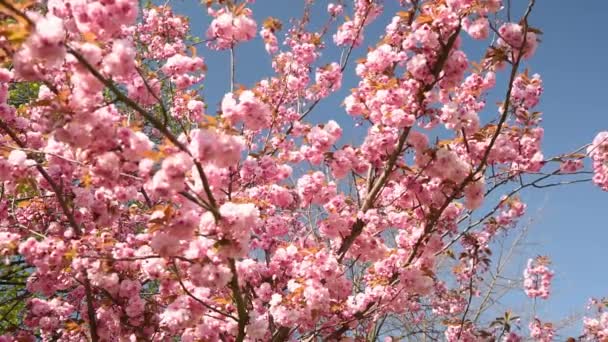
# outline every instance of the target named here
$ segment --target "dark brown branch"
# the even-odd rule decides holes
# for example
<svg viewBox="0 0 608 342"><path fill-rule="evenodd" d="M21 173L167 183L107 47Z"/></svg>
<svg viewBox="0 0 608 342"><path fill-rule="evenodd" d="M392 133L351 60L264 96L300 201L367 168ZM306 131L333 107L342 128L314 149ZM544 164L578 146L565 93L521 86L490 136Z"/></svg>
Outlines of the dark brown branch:
<svg viewBox="0 0 608 342"><path fill-rule="evenodd" d="M403 148L411 129L406 127L400 135L396 148L391 154L382 174L378 180L373 185L370 192L368 193L361 209L362 212L365 212L373 206L377 196L385 185L389 177L392 172L398 158L403 152ZM449 37L448 42L444 45L443 50L434 67L432 73L436 81L448 58L454 44L461 30L460 24L455 32ZM351 230L351 232L344 240L338 251L339 261L341 262L349 249L357 238L362 232L365 224L361 219L357 219ZM424 94L434 86L434 82L421 89L418 94L418 98L421 103L424 99Z"/></svg>
<svg viewBox="0 0 608 342"><path fill-rule="evenodd" d="M122 102L140 114L147 120L179 149L191 156L191 154L187 147L182 143L160 121L134 101L127 96L123 94L111 80L107 79L96 69L78 52L70 47L68 47L68 52L74 56L87 70L108 88L109 88L116 97ZM217 222L219 220L220 216L207 179L201 164L193 158L193 161L201 177L204 189L212 205L209 209L212 213Z"/></svg>
<svg viewBox="0 0 608 342"><path fill-rule="evenodd" d="M488 146L483 155L478 167L466 177L452 193L434 213L429 221L425 226L424 232L415 244L405 266L409 265L417 255L421 245L433 230L435 226L438 222L442 214L452 201L463 191L467 184L477 178L478 174L484 171L487 164L488 158L493 148L496 141L500 134L509 114L510 100L514 82L523 56L523 51L525 47L528 28L527 19L535 3L535 0L531 0L530 3L522 20L524 27L523 35L524 39L512 67L502 113L495 132L490 141Z"/></svg>
<svg viewBox="0 0 608 342"><path fill-rule="evenodd" d="M76 222L72 212L69 207L63 195L63 190L52 178L40 164L36 164L35 167L51 187L61 207L64 214L67 218L70 225L74 230L77 236L82 236L82 231L80 226ZM97 328L95 312L91 287L86 271L83 271L84 284L87 307L87 311L89 318L89 324L92 342L98 342L99 338L97 332ZM17 145L22 148L27 148L25 144L9 126L4 121L0 121L0 129L6 132Z"/></svg>
<svg viewBox="0 0 608 342"><path fill-rule="evenodd" d="M222 316L232 319L237 322L239 321L237 318L220 310L217 309L206 303L197 297L189 291L183 282L177 265L174 261L173 263L173 267L174 266L178 282L180 285L182 289L186 294L197 302L202 305L209 310L221 315Z"/></svg>
<svg viewBox="0 0 608 342"><path fill-rule="evenodd" d="M236 338L236 342L243 342L246 335L245 329L248 323L249 319L245 302L240 289L236 267L234 259L230 259L229 265L232 273L232 277L229 285L233 293L234 300L237 308L238 318L238 333Z"/></svg>

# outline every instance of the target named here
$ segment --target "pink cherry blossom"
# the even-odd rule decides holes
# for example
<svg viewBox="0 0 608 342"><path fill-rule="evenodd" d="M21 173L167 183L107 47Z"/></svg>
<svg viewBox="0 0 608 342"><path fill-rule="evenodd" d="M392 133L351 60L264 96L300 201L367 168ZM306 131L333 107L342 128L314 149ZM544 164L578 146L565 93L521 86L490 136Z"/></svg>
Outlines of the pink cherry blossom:
<svg viewBox="0 0 608 342"><path fill-rule="evenodd" d="M260 18L256 1L207 1L195 9L208 12L209 22L192 20L193 14L168 4L142 7L136 0L51 0L35 4L19 3L4 11L0 42L6 67L0 72L0 311L15 311L2 319L0 341L283 341L303 338L330 341L419 339L455 341L522 341L528 332L517 316L527 318L530 340L557 340L557 327L525 312L495 316L498 288L521 290L534 301L550 297L555 276L546 256L529 259L522 282L509 282L500 273L503 242L519 239L527 207L523 193L557 185L590 181L608 191L608 133L602 132L578 150L549 154L543 137L550 132L539 110L547 83L528 62L541 42L533 14L516 17L501 0L431 0L303 2L304 11L289 18ZM583 322L583 340L608 339L605 301L595 301ZM267 58L267 67L253 63L255 52ZM496 40L487 41L495 27Z"/></svg>
<svg viewBox="0 0 608 342"><path fill-rule="evenodd" d="M555 274L547 267L547 261L543 258L538 258L535 260L529 258L527 267L524 273L524 290L530 298L534 298L539 297L546 300L550 294L550 290L551 282Z"/></svg>

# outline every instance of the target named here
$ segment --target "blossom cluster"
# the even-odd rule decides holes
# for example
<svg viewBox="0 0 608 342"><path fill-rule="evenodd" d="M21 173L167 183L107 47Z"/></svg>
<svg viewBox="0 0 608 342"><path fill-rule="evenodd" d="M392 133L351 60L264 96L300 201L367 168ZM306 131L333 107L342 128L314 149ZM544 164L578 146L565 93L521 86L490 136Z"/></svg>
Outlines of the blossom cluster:
<svg viewBox="0 0 608 342"><path fill-rule="evenodd" d="M554 276L554 272L547 267L548 261L545 257L538 257L537 259L528 259L527 267L524 272L524 290L527 296L531 298L539 297L546 300L549 297L550 293L551 282Z"/></svg>
<svg viewBox="0 0 608 342"><path fill-rule="evenodd" d="M541 173L556 177L585 167L580 156L552 171L542 149L542 114L536 110L544 90L541 76L520 70L522 62L534 56L541 32L529 25L527 16L515 22L494 22L502 8L501 0L398 1L401 10L391 14L380 0L354 0L351 7L341 1L328 4L321 27L314 22L313 1L306 1L303 17L290 20L284 32L278 19L267 18L259 31L255 1L205 1L210 19L205 41L193 38L188 18L176 14L169 5L140 7L136 0L52 0L22 11L27 4L17 4L10 22L25 22L28 35L0 34L19 48L9 54L13 67L0 69L0 260L8 267L23 267L23 280L7 282L20 295L7 301L25 301L22 324L0 340L125 341L284 341L299 336L331 341L386 336L390 333L380 322L405 317L411 326L438 325L422 333L451 341L522 340L515 332L505 333L470 321L470 304L480 293L492 261L493 243L516 229L527 207L515 193L537 183L523 184ZM206 99L207 76L216 50L229 50L233 57L244 43L264 45L272 71L258 82L237 87L234 73L219 99ZM531 297L548 298L553 273L542 259L531 260L525 272L524 291ZM586 152L593 161L594 183L608 191L608 134L600 133ZM314 119L329 96L339 94L347 82L355 83L343 100L345 115ZM391 17L378 42L362 52L371 24L385 13ZM464 51L463 36L490 44L480 64ZM605 338L606 316L585 319L586 334ZM492 109L489 99L502 76L509 77L505 102ZM555 334L551 326L536 320L530 326L532 338L547 342ZM498 40L489 42L490 27L497 27ZM342 56L332 56L331 47L343 49ZM350 127L355 126L363 135L357 138ZM233 71L240 59L229 59Z"/></svg>

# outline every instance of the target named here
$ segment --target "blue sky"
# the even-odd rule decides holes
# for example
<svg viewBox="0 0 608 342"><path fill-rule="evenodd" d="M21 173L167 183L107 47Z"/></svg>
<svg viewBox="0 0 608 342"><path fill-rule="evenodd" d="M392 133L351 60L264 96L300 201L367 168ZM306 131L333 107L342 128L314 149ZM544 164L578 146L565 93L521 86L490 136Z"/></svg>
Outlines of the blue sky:
<svg viewBox="0 0 608 342"><path fill-rule="evenodd" d="M608 3L600 0L588 1L544 1L540 0L530 21L545 32L535 58L530 62L531 70L542 74L545 91L540 107L544 114L545 139L543 147L546 154L551 155L576 148L587 143L601 130L608 130L608 113L604 102L608 97L608 71L605 66L608 47L605 42L608 32L605 22L608 14ZM526 198L532 207L530 213L540 210L529 240L538 243L539 253L551 255L556 275L553 298L542 307L547 315L554 316L557 312L564 313L580 312L589 297L608 295L608 275L603 263L608 256L608 193L603 192L591 184L585 184L528 192Z"/></svg>
<svg viewBox="0 0 608 342"><path fill-rule="evenodd" d="M591 141L600 130L608 130L608 115L605 104L608 99L608 71L606 64L608 53L608 25L608 2L601 0L567 1L538 0L529 22L543 31L542 41L534 58L526 63L532 73L541 73L545 90L539 109L543 112L545 135L543 147L546 156L573 150ZM518 266L523 267L526 258L537 254L550 255L556 275L552 299L538 305L539 315L552 319L558 319L573 313L581 313L589 297L608 295L608 274L602 262L608 257L608 195L589 183L529 191L522 195L529 205L528 218L534 220L528 240L534 246L518 256ZM266 56L260 37L241 45L236 50L237 72L237 83L247 86L271 74L270 61ZM198 52L206 59L209 69L204 91L210 113L214 113L223 94L228 91L228 51L213 51L201 47ZM358 141L364 131L347 128L351 121L339 104L357 80L352 67L347 69L342 93L323 102L310 117L311 121L324 122L330 119L338 120L345 129L346 140ZM304 1L296 0L258 0L252 7L257 20L271 16L283 19L300 15ZM177 12L190 17L193 33L202 37L210 21L204 10L196 1L172 2ZM366 47L372 45L390 19L389 13L395 13L397 0L386 0L386 12L367 33L364 47L355 52L353 60L363 55ZM324 19L313 20L313 24L325 19L324 9L328 1L319 1L312 17ZM338 60L339 51L331 47L324 52L323 61ZM472 44L470 50L465 50L471 59L479 60L484 51ZM513 0L514 18L520 14L527 1ZM512 297L514 307L523 303L523 297ZM490 102L487 110L494 110ZM498 87L497 94L503 94Z"/></svg>

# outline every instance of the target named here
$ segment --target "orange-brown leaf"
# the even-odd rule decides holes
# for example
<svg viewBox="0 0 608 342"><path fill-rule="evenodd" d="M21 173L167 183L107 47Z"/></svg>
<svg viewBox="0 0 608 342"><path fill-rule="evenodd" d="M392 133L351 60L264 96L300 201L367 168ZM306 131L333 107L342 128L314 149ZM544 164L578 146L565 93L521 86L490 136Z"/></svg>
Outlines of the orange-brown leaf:
<svg viewBox="0 0 608 342"><path fill-rule="evenodd" d="M69 321L65 323L65 328L67 331L74 332L78 331L82 328L81 327L77 322L71 321Z"/></svg>
<svg viewBox="0 0 608 342"><path fill-rule="evenodd" d="M276 31L280 31L282 29L282 25L281 21L277 19L272 17L269 17L263 21L263 27L270 30L274 32Z"/></svg>
<svg viewBox="0 0 608 342"><path fill-rule="evenodd" d="M417 23L420 24L424 24L433 22L433 18L430 15L426 14L421 14L416 20Z"/></svg>
<svg viewBox="0 0 608 342"><path fill-rule="evenodd" d="M412 14L408 11L401 11L397 12L397 15L401 18L407 20L411 15Z"/></svg>

